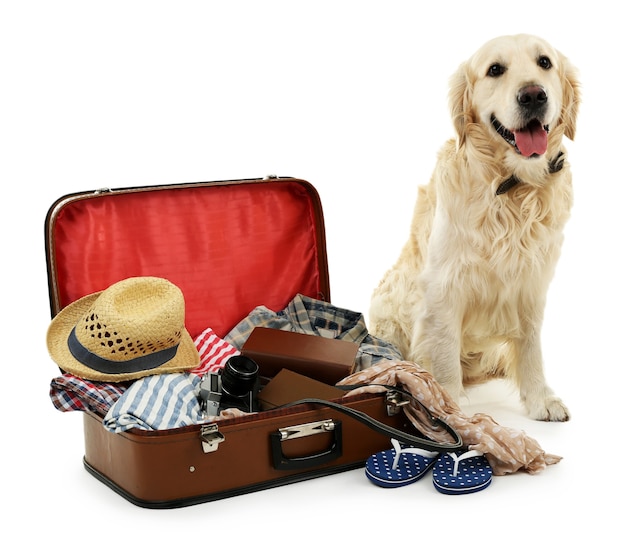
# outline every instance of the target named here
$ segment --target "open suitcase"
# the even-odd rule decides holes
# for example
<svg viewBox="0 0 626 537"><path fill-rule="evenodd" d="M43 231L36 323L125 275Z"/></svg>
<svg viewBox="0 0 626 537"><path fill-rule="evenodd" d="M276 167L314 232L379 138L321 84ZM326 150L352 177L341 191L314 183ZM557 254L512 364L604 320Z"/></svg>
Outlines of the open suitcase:
<svg viewBox="0 0 626 537"><path fill-rule="evenodd" d="M102 290L120 280L134 276L158 276L169 280L181 288L185 297L185 325L193 337L209 326L222 337L259 304L278 312L297 294L331 302L322 207L316 189L303 179L273 178L128 188L71 194L58 199L50 208L45 221L46 252L52 316L82 296ZM371 454L390 447L389 437L396 432L409 438L417 432L397 406L397 393L342 397L339 405L310 402L202 425L157 431L131 430L115 434L104 429L101 416L88 412L84 414L85 468L95 477L136 505L153 508L182 507L360 467ZM370 419L379 423L373 428Z"/></svg>

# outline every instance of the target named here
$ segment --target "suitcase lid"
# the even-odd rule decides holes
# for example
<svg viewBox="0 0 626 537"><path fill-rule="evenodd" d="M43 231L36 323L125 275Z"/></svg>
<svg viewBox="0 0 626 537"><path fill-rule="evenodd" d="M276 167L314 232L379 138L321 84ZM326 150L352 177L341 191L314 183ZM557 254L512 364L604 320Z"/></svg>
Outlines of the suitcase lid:
<svg viewBox="0 0 626 537"><path fill-rule="evenodd" d="M70 303L85 295L103 290L119 280L134 276L156 276L166 278L181 288L185 297L187 329L193 338L209 326L222 338L256 306L263 305L274 311L282 310L297 293L330 302L330 292L323 213L318 191L307 181L288 177L127 188L70 194L59 198L50 208L45 219L45 242L51 312L53 316Z"/></svg>

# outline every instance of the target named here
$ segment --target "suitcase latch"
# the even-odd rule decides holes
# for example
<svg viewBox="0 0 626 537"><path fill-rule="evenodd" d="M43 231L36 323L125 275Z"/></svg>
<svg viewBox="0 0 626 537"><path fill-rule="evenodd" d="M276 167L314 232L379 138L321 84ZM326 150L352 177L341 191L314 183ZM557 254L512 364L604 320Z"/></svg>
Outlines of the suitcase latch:
<svg viewBox="0 0 626 537"><path fill-rule="evenodd" d="M388 416L392 416L398 414L400 411L401 407L406 405L410 403L409 398L403 394L397 391L390 390L386 394L386 404L387 412Z"/></svg>
<svg viewBox="0 0 626 537"><path fill-rule="evenodd" d="M224 435L218 431L218 427L217 424L208 424L202 426L201 429L200 434L202 442L202 446L204 453L208 453L212 452L217 451L219 444L225 440Z"/></svg>
<svg viewBox="0 0 626 537"><path fill-rule="evenodd" d="M335 422L331 419L326 419L326 420L282 428L278 430L280 436L280 440L283 441L333 431L335 427Z"/></svg>

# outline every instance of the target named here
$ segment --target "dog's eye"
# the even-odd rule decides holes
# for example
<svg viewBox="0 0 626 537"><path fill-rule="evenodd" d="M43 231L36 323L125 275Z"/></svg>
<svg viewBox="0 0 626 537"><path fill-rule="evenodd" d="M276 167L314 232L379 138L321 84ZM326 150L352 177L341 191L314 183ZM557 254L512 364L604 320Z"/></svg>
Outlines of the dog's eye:
<svg viewBox="0 0 626 537"><path fill-rule="evenodd" d="M495 63L490 66L488 70L487 75L491 77L498 77L502 75L503 75L506 70L506 68L502 65L498 63Z"/></svg>
<svg viewBox="0 0 626 537"><path fill-rule="evenodd" d="M548 70L552 67L552 63L550 59L546 56L542 56L538 59L537 63L540 67L546 70Z"/></svg>

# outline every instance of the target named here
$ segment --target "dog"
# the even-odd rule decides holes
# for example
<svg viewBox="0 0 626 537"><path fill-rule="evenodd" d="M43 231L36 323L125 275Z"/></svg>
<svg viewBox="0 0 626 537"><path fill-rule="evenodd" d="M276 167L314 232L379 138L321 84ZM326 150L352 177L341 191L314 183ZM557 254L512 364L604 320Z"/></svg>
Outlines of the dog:
<svg viewBox="0 0 626 537"><path fill-rule="evenodd" d="M446 142L440 151L429 183L419 187L408 239L399 256L372 294L369 315L370 333L396 345L404 358L425 367L458 403L464 387L498 377L514 381L530 418L547 421L567 421L571 413L546 383L540 339L546 296L561 250L564 228L572 207L572 179L563 137L574 139L581 90L576 69L566 57L538 36L524 34L498 37L488 42L459 67L450 80L449 105L456 137Z"/></svg>

